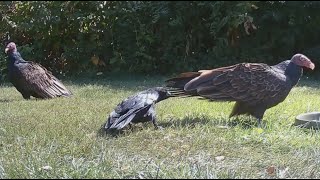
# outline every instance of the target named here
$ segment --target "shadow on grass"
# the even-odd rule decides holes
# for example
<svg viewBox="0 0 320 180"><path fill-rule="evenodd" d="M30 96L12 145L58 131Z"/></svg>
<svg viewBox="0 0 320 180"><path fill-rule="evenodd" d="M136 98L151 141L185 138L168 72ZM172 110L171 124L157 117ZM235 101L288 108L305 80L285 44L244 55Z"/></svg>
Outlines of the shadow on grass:
<svg viewBox="0 0 320 180"><path fill-rule="evenodd" d="M206 117L188 117L188 116L181 119L182 120L171 118L168 122L160 123L159 121L159 125L163 127L164 128L185 128L185 127L189 128L193 128L197 125L205 125L210 123L211 124L212 122L210 118Z"/></svg>
<svg viewBox="0 0 320 180"><path fill-rule="evenodd" d="M21 98L13 99L0 99L0 103L7 103L19 101L37 101L42 100L44 99L39 99L31 97L31 98L27 100L27 99L22 98L22 95Z"/></svg>
<svg viewBox="0 0 320 180"><path fill-rule="evenodd" d="M218 118L214 119L207 117L185 117L181 120L176 120L172 119L168 122L164 123L159 123L162 127L167 128L171 127L172 128L193 128L197 126L198 125L206 125L215 126L228 127L233 128L231 127L239 126L242 128L247 129L257 127L258 124L256 120L253 118L248 117L244 116L245 117L227 118Z"/></svg>
<svg viewBox="0 0 320 180"><path fill-rule="evenodd" d="M207 117L199 116L201 117L185 117L181 120L172 118L167 122L158 122L160 127L162 127L164 131L168 128L178 129L185 128L191 129L194 128L199 125L202 126L211 125L209 126L214 126L222 128L232 128L236 126L239 126L244 129L248 129L257 127L257 121L253 118L248 117L244 116L245 117L239 117L228 119L226 118L214 119ZM130 127L130 126L125 127L124 129L119 131L115 130L110 131L106 132L103 127L103 124L99 130L98 128L97 135L99 137L111 137L116 138L120 136L123 137L123 136L127 136L135 132L141 131L144 129L149 127L152 128L151 125L153 123L144 122L146 123L142 123L134 124ZM153 130L157 131L156 129Z"/></svg>
<svg viewBox="0 0 320 180"><path fill-rule="evenodd" d="M124 136L129 135L135 132L137 132L143 130L143 127L140 126L144 126L148 123L139 123L131 125L132 126L128 125L127 126L120 130L113 129L109 130L106 131L104 128L105 123L100 126L101 127L97 130L96 135L97 133L97 137L108 137L115 138Z"/></svg>
<svg viewBox="0 0 320 180"><path fill-rule="evenodd" d="M0 99L0 103L5 103L17 101L16 99Z"/></svg>
<svg viewBox="0 0 320 180"><path fill-rule="evenodd" d="M257 119L251 117L245 116L243 117L239 117L231 118L231 121L229 122L229 126L233 127L238 126L242 127L244 129L248 129L258 127L258 123ZM264 126L264 122L262 119L261 125L262 123L262 127Z"/></svg>

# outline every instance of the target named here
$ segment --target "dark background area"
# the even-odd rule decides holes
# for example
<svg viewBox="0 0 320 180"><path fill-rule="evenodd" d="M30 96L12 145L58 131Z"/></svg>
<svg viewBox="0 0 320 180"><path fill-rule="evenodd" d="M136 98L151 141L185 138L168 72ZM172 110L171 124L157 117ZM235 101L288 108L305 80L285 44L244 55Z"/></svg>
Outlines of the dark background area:
<svg viewBox="0 0 320 180"><path fill-rule="evenodd" d="M0 26L0 31L3 53L0 53L0 63L1 79L6 81L6 56L3 51L8 42L14 41L23 57L27 60L38 62L58 76L76 76L99 72L109 73L120 72L127 72L145 75L171 75L185 71L204 69L210 69L242 62L259 62L271 65L290 58L296 53L305 53L316 65L315 71L306 71L309 76L317 78L320 71L316 68L320 65L320 2L310 1L213 1L209 2L193 1L180 1L176 2L162 1L155 2L141 1L80 1L48 1L44 2L28 1L1 1L0 6L1 17Z"/></svg>

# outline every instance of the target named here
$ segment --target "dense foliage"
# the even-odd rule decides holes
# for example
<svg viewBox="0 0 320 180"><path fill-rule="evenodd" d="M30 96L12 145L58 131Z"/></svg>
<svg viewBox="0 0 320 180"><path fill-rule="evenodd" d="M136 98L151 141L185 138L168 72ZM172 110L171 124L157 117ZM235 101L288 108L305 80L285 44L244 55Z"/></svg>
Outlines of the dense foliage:
<svg viewBox="0 0 320 180"><path fill-rule="evenodd" d="M39 62L56 73L67 74L77 74L90 71L124 71L144 73L169 73L216 67L241 62L262 62L272 64L291 57L295 52L305 52L313 58L317 66L320 56L316 54L320 33L320 3L308 1L267 1L263 2L253 1L180 1L176 2L162 1L153 2L149 1L27 1L1 1L0 6L1 16L0 35L2 43L2 50L9 41L16 42L20 51L25 59ZM6 74L4 53L0 53L0 65L2 74Z"/></svg>

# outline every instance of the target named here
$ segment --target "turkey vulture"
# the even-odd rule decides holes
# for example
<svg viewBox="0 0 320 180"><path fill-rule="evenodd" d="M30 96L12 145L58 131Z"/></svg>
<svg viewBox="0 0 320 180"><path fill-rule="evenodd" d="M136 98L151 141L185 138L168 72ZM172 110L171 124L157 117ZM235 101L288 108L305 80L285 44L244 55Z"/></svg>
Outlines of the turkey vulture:
<svg viewBox="0 0 320 180"><path fill-rule="evenodd" d="M157 103L170 97L170 93L165 88L161 87L155 87L140 92L127 98L117 105L115 109L111 112L108 118L107 122L104 127L106 131L110 129L115 129L119 130L123 128L128 124L135 123L151 121L156 129L159 127L156 121L156 114L154 105Z"/></svg>
<svg viewBox="0 0 320 180"><path fill-rule="evenodd" d="M240 63L235 65L208 70L201 70L197 72L189 72L183 73L173 78L166 80L167 87L176 88L180 91L170 91L172 96L200 96L211 101L234 101L236 102L230 115L230 117L243 114L250 115L258 119L258 125L260 128L261 121L266 110L276 105L285 100L290 91L298 82L303 73L303 67L309 68L313 70L315 66L308 57L302 54L296 54L290 59L273 66L269 66L263 63Z"/></svg>
<svg viewBox="0 0 320 180"><path fill-rule="evenodd" d="M39 64L29 61L25 61L17 50L16 46L14 42L10 42L5 49L5 53L8 54L8 77L10 81L15 87L22 95L24 99L30 99L30 96L43 99L63 96L68 97L72 95L72 94L57 78L53 76L51 72L46 69Z"/></svg>

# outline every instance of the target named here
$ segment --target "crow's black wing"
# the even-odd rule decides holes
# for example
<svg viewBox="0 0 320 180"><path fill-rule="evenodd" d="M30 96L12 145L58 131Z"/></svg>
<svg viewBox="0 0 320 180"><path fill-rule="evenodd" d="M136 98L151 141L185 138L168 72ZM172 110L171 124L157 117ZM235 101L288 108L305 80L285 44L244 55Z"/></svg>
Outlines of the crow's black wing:
<svg viewBox="0 0 320 180"><path fill-rule="evenodd" d="M141 117L136 117L136 116L140 111L149 109L156 101L158 99L159 95L156 91L143 91L122 101L115 109L110 115L108 121L108 125L107 129L111 128L115 128L120 129L127 125L129 123L135 118L143 118Z"/></svg>

